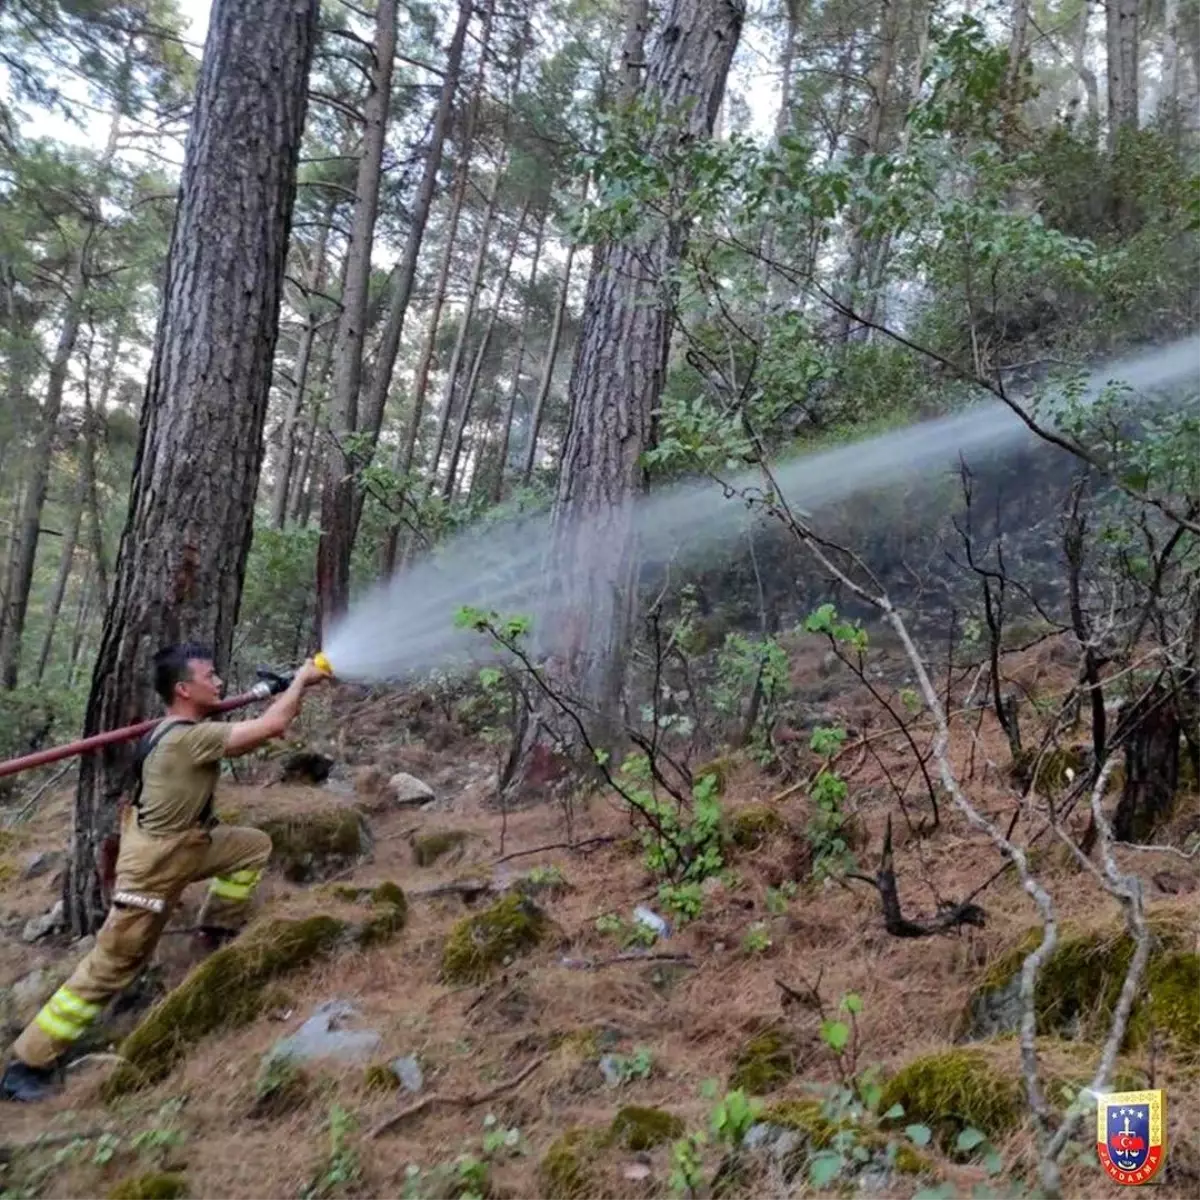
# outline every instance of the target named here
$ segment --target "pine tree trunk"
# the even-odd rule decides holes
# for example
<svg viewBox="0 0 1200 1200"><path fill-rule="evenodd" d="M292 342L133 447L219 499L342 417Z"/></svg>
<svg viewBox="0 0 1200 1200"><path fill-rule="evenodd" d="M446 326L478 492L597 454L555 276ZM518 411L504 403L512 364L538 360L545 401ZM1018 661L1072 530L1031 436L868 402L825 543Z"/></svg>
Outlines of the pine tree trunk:
<svg viewBox="0 0 1200 1200"><path fill-rule="evenodd" d="M1160 92L1158 102L1158 110L1167 115L1169 121L1178 124L1179 112L1179 51L1178 44L1180 19L1179 0L1166 0L1162 40Z"/></svg>
<svg viewBox="0 0 1200 1200"><path fill-rule="evenodd" d="M80 588L73 629L67 678L67 689L74 689L89 616L91 612L95 590L93 578L94 564L85 572Z"/></svg>
<svg viewBox="0 0 1200 1200"><path fill-rule="evenodd" d="M573 242L568 248L556 304L549 341L545 353L542 370L529 421L529 428L521 479L522 486L528 487L531 481L545 406L551 387L567 311L573 263L578 248ZM581 195L581 204L586 204L590 178L585 179Z"/></svg>
<svg viewBox="0 0 1200 1200"><path fill-rule="evenodd" d="M1136 130L1138 126L1138 32L1139 0L1106 0L1106 14L1108 89L1108 147L1111 154L1115 151L1121 130Z"/></svg>
<svg viewBox="0 0 1200 1200"><path fill-rule="evenodd" d="M347 254L347 268L334 357L334 389L327 444L325 448L316 578L318 636L323 636L331 621L346 609L349 598L350 561L354 535L354 478L358 463L347 453L347 439L358 430L358 399L362 378L364 338L372 248L378 205L382 158L388 114L395 49L397 17L396 0L379 0L371 86L364 110L365 131L356 184L355 214Z"/></svg>
<svg viewBox="0 0 1200 1200"><path fill-rule="evenodd" d="M17 537L14 567L9 579L6 601L6 618L0 636L0 685L7 689L15 688L18 682L24 629L37 552L42 514L45 502L68 369L77 341L86 285L81 249L71 263L66 307L55 351L48 374L45 400L41 412L41 426L34 448Z"/></svg>
<svg viewBox="0 0 1200 1200"><path fill-rule="evenodd" d="M73 566L82 520L87 498L87 483L82 463L83 453L81 449L76 486L63 535L59 566L55 581L47 607L46 626L35 672L35 680L39 685L42 681L50 659L59 617ZM90 406L84 410L84 421L91 420Z"/></svg>
<svg viewBox="0 0 1200 1200"><path fill-rule="evenodd" d="M526 288L527 305L520 329L512 378L502 425L502 432L497 461L497 466L490 493L492 504L499 504L502 500L513 421L520 392L520 380L523 367L534 292L543 246L548 215L544 210L539 218L529 276Z"/></svg>
<svg viewBox="0 0 1200 1200"><path fill-rule="evenodd" d="M279 459L273 484L270 511L270 521L274 529L284 529L287 513L287 502L295 459L296 426L302 411L314 343L321 323L314 300L310 297L305 322L298 344L294 368L294 379L280 435ZM317 293L324 288L326 271L328 238L337 205L336 199L330 199L326 205L310 274L309 289Z"/></svg>
<svg viewBox="0 0 1200 1200"><path fill-rule="evenodd" d="M563 635L554 647L569 693L585 698L598 715L597 735L613 741L633 613L635 548L632 515L634 497L645 486L641 455L654 442L653 417L664 383L675 299L671 280L685 250L687 229L675 222L663 229L608 246L597 257L588 285L582 330L576 353L569 392L571 419L563 454L554 518L554 577L561 585L566 622ZM710 136L745 14L741 0L674 0L665 14L651 55L643 95L679 117L684 127L676 133L660 126L646 150L651 157L664 154L666 137L704 138Z"/></svg>
<svg viewBox="0 0 1200 1200"><path fill-rule="evenodd" d="M1088 64L1086 58L1091 11L1090 4L1085 2L1081 6L1078 25L1073 48L1073 67L1083 89L1087 107L1089 123L1094 133L1098 129L1100 120L1098 85L1096 76Z"/></svg>
<svg viewBox="0 0 1200 1200"><path fill-rule="evenodd" d="M457 94L467 30L473 10L472 0L460 0L457 22L448 51L440 94L422 177L414 202L403 254L394 282L388 314L367 395L362 426L370 438L372 449L377 441L415 279L426 227L441 166L445 139L450 127L454 99Z"/></svg>
<svg viewBox="0 0 1200 1200"><path fill-rule="evenodd" d="M307 76L317 32L318 0L214 0L185 155L179 201L168 254L162 306L140 422L139 444L112 597L108 603L85 716L85 735L124 725L159 709L152 692L152 656L162 644L195 639L211 643L219 669L228 664L250 542L299 155L307 103ZM82 758L74 815L74 841L63 893L69 927L79 936L96 929L106 906L97 872L98 852L111 829L129 750L124 746Z"/></svg>
<svg viewBox="0 0 1200 1200"><path fill-rule="evenodd" d="M523 207L501 274L488 322L477 348L463 393L461 408L452 444L447 472L442 491L443 498L449 500L454 494L457 472L466 430L473 404L483 363L501 311L514 259L523 235L530 206L528 198Z"/></svg>

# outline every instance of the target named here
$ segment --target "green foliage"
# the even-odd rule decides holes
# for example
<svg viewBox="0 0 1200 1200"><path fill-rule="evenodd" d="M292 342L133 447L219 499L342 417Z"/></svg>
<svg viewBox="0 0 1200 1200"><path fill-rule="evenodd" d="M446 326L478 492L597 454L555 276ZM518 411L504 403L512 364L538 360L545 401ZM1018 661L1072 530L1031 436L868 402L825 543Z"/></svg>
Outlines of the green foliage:
<svg viewBox="0 0 1200 1200"><path fill-rule="evenodd" d="M731 1087L756 1095L761 1095L775 1090L795 1076L798 1059L798 1048L794 1038L786 1029L772 1027L765 1029L751 1036L737 1051L730 1079Z"/></svg>
<svg viewBox="0 0 1200 1200"><path fill-rule="evenodd" d="M362 1169L357 1150L351 1145L349 1139L355 1125L352 1114L336 1103L331 1107L328 1121L329 1139L328 1157L302 1194L305 1200L314 1200L347 1193L356 1188L362 1178Z"/></svg>

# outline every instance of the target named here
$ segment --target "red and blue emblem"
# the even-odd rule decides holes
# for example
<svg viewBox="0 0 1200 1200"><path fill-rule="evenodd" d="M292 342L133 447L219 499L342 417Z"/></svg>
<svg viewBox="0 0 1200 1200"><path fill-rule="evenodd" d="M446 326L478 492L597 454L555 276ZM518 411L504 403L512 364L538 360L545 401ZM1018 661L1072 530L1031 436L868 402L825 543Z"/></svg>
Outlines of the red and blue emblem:
<svg viewBox="0 0 1200 1200"><path fill-rule="evenodd" d="M1165 1094L1161 1090L1103 1094L1098 1097L1097 1128L1097 1150L1101 1166L1110 1178L1121 1185L1137 1185L1149 1182L1159 1172L1165 1157Z"/></svg>

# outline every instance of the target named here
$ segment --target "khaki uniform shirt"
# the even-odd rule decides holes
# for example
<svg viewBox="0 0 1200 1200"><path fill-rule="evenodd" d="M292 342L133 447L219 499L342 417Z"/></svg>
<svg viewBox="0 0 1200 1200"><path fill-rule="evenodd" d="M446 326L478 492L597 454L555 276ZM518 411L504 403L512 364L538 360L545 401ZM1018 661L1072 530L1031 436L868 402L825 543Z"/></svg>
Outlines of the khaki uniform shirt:
<svg viewBox="0 0 1200 1200"><path fill-rule="evenodd" d="M197 724L174 726L162 735L143 764L139 827L147 833L162 835L180 833L196 825L215 790L231 727L226 723L202 722Z"/></svg>

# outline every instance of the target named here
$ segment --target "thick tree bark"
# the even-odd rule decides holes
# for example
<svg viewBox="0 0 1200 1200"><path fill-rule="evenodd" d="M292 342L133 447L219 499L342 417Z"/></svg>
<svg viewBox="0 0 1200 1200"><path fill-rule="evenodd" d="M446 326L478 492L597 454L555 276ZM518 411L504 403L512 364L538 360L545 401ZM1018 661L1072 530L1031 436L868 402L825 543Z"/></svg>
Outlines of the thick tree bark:
<svg viewBox="0 0 1200 1200"><path fill-rule="evenodd" d="M1179 772L1181 728L1176 698L1169 687L1164 686L1151 691L1129 718L1136 726L1126 743L1124 788L1113 817L1113 831L1117 840L1140 843L1149 842L1160 824L1171 816L1175 806Z"/></svg>
<svg viewBox="0 0 1200 1200"><path fill-rule="evenodd" d="M672 277L685 250L686 228L673 223L622 243L608 245L598 252L588 285L582 329L575 356L569 394L571 418L563 454L554 518L555 579L561 587L564 622L550 642L572 694L585 698L600 716L595 727L602 738L612 733L618 709L633 610L635 547L632 501L645 484L641 455L653 442L653 416L664 384L674 307ZM681 119L682 129L656 133L646 151L652 156L664 153L663 137L701 138L710 137L745 13L741 0L673 0L664 16L649 61L644 97Z"/></svg>
<svg viewBox="0 0 1200 1200"><path fill-rule="evenodd" d="M250 542L295 188L296 167L307 104L307 76L317 32L318 0L214 0L182 174L181 192L168 254L162 307L143 407L129 506L87 707L84 734L125 725L158 709L152 690L152 656L162 644L192 638L211 643L220 669L228 664ZM103 918L105 905L96 868L99 848L111 829L129 750L117 748L81 759L71 860L63 890L69 927L78 935L93 931Z"/></svg>
<svg viewBox="0 0 1200 1200"><path fill-rule="evenodd" d="M1136 130L1138 126L1138 36L1139 0L1106 0L1106 14L1108 89L1108 145L1110 153L1115 151L1121 130Z"/></svg>
<svg viewBox="0 0 1200 1200"><path fill-rule="evenodd" d="M526 288L527 305L519 333L512 378L502 425L501 441L498 449L497 466L490 490L490 499L493 504L499 504L503 498L505 477L513 422L520 391L521 372L523 368L535 286L542 252L547 221L547 214L544 210L539 218L529 276Z"/></svg>
<svg viewBox="0 0 1200 1200"><path fill-rule="evenodd" d="M454 100L458 89L467 30L473 10L472 0L460 0L457 22L447 54L444 75L421 181L414 202L403 255L394 280L389 309L367 395L362 426L374 446L378 437L418 266L425 231L441 166L445 139L450 126Z"/></svg>
<svg viewBox="0 0 1200 1200"><path fill-rule="evenodd" d="M1089 122L1094 131L1098 129L1100 118L1098 84L1096 76L1087 62L1087 49L1091 9L1090 4L1085 0L1081 7L1073 48L1073 68L1080 81L1086 102Z"/></svg>
<svg viewBox="0 0 1200 1200"><path fill-rule="evenodd" d="M395 51L397 16L396 0L379 0L370 89L364 109L365 131L356 184L356 198L334 360L334 391L325 453L321 501L321 528L317 554L316 580L318 637L323 636L330 622L344 611L349 601L350 562L354 533L354 479L356 463L347 452L347 438L358 430L358 402L363 370L363 349L371 259Z"/></svg>

